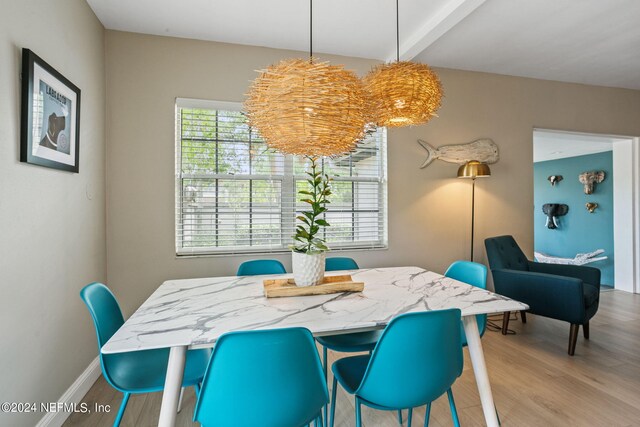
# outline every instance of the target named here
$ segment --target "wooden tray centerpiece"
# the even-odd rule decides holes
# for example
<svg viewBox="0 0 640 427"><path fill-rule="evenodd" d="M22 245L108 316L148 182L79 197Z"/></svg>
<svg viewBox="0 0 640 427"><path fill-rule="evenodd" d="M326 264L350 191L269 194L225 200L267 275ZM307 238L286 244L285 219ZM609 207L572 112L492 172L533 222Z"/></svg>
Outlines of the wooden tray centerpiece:
<svg viewBox="0 0 640 427"><path fill-rule="evenodd" d="M263 281L264 290L264 294L267 298L300 296L319 295L346 292L361 292L364 288L364 282L354 282L350 275L339 275L335 276L325 276L322 283L314 286L300 287L296 285L294 279L267 279Z"/></svg>

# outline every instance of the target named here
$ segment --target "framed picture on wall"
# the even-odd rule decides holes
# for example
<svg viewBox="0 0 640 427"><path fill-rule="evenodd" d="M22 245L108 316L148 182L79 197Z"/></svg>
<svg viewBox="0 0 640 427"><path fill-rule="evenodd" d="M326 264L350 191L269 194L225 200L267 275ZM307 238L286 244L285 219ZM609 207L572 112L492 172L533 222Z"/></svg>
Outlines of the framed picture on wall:
<svg viewBox="0 0 640 427"><path fill-rule="evenodd" d="M80 102L81 90L29 49L23 48L22 53L22 95L21 118L21 150L20 161L24 162L77 173L79 169L79 142Z"/></svg>

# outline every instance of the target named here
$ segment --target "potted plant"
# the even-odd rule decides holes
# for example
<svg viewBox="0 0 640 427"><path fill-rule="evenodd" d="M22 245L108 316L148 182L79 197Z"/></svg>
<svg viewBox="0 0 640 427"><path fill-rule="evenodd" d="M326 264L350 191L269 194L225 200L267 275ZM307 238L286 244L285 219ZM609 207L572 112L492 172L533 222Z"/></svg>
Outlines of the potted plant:
<svg viewBox="0 0 640 427"><path fill-rule="evenodd" d="M322 216L327 211L326 204L330 203L328 197L332 194L330 188L330 178L319 169L316 157L306 156L310 163L310 170L305 173L309 176L306 180L310 189L297 192L303 197L299 200L308 205L308 210L304 210L297 217L296 233L293 237L295 243L291 245L292 253L292 264L295 283L299 286L313 286L321 283L323 279L325 270L325 252L329 250L324 239L319 236L322 229L330 225Z"/></svg>

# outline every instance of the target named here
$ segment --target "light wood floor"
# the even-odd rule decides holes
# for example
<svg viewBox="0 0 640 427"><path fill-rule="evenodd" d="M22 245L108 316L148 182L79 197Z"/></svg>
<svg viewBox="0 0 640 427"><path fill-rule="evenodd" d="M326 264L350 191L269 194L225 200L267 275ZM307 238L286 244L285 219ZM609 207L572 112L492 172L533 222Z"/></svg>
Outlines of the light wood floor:
<svg viewBox="0 0 640 427"><path fill-rule="evenodd" d="M488 331L482 338L495 400L503 426L608 426L640 426L640 296L616 291L602 292L599 312L591 322L591 340L585 341L580 335L574 358L567 355L569 327L567 323L529 315L527 325L513 320L510 327L516 331L516 335L503 336L498 332ZM485 425L468 353L465 349L465 369L453 388L462 426L478 426ZM107 414L73 414L64 426L111 426L122 397L100 377L85 398L85 402L111 405L112 411ZM161 399L159 392L153 394L132 396L123 419L123 426L152 426L157 423ZM336 426L354 426L353 398L339 391L337 401ZM395 413L363 408L363 418L365 426L397 426ZM445 396L433 404L430 426L452 426ZM182 412L178 416L177 426L190 426L195 396L190 388L186 393ZM413 425L423 425L424 408L414 415Z"/></svg>

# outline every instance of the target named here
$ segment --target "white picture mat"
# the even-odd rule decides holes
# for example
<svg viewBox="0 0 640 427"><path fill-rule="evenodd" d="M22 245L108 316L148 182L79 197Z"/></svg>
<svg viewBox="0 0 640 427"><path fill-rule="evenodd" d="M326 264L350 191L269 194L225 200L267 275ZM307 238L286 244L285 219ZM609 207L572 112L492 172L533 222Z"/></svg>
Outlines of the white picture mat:
<svg viewBox="0 0 640 427"><path fill-rule="evenodd" d="M34 64L33 79L33 91L32 95L34 109L33 114L32 147L32 155L42 158L69 165L76 166L76 144L77 138L76 131L77 127L76 123L77 111L77 96L75 92L35 62ZM35 116L40 113L36 109L36 104L40 91L40 84L41 80L71 101L71 109L68 113L70 116L69 142L70 146L70 154L60 152L44 147L39 144L40 134L35 135L38 128L35 124L39 119L43 125L47 118Z"/></svg>

